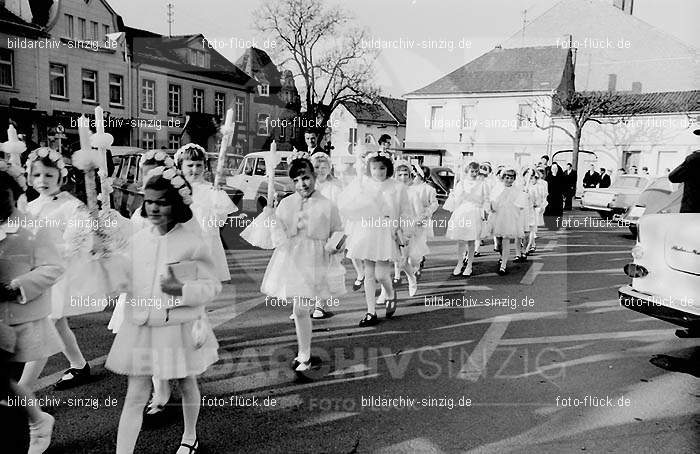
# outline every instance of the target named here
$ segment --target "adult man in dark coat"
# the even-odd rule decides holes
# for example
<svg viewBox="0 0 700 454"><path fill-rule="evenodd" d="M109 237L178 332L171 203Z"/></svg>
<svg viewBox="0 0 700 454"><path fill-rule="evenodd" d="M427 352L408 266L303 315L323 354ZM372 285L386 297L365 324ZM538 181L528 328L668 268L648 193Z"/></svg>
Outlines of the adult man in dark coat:
<svg viewBox="0 0 700 454"><path fill-rule="evenodd" d="M594 164L591 164L590 168L584 176L583 181L583 188L595 188L599 184L600 180L600 175L595 170Z"/></svg>
<svg viewBox="0 0 700 454"><path fill-rule="evenodd" d="M606 188L610 187L611 183L611 179L610 175L606 172L606 169L602 168L601 169L601 176L599 186L599 188Z"/></svg>
<svg viewBox="0 0 700 454"><path fill-rule="evenodd" d="M305 132L304 136L307 147L307 152L311 155L317 152L327 152L323 148L318 145L318 136L316 132L312 130L309 130Z"/></svg>
<svg viewBox="0 0 700 454"><path fill-rule="evenodd" d="M668 179L674 183L683 183L683 193L680 211L682 213L700 213L700 150L693 152L687 156L685 160L668 175ZM700 136L700 129L696 129L694 133Z"/></svg>
<svg viewBox="0 0 700 454"><path fill-rule="evenodd" d="M577 180L577 173L572 167L572 163L567 163L567 167L564 173L564 177L565 185L566 189L564 195L564 210L572 210L572 202L576 192Z"/></svg>

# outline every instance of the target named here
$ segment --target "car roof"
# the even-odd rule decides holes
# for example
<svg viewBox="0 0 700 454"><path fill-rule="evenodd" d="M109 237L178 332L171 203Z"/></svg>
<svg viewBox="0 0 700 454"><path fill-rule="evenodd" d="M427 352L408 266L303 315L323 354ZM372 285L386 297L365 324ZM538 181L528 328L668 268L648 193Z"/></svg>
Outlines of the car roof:
<svg viewBox="0 0 700 454"><path fill-rule="evenodd" d="M264 157L265 155L264 156L265 151L260 151L256 152L252 152L244 156L245 157ZM294 153L291 151L277 151L278 154L282 157L287 157Z"/></svg>

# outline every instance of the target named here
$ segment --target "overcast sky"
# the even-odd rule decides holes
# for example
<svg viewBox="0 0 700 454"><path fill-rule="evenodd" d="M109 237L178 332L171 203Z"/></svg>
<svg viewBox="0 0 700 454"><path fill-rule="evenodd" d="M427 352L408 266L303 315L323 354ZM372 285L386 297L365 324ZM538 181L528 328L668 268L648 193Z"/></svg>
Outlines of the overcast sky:
<svg viewBox="0 0 700 454"><path fill-rule="evenodd" d="M382 51L377 63L376 80L385 93L397 97L426 85L484 53L511 36L522 27L522 10L527 9L526 18L533 19L560 0L347 0L342 2L344 8L354 14L358 24L368 28L373 36L385 39L440 40L453 44L453 49L390 49ZM234 62L255 37L259 48L264 46L264 38L253 30L251 13L261 2L256 0L111 0L110 4L123 18L126 25L167 34L167 3L174 4L173 35L201 33L209 39L219 39L227 45L218 51ZM635 16L700 49L700 29L697 25L697 19L700 15L700 0L636 0L634 7ZM459 49L459 41L470 42L471 48ZM231 44L231 38L236 42L243 40L240 47Z"/></svg>

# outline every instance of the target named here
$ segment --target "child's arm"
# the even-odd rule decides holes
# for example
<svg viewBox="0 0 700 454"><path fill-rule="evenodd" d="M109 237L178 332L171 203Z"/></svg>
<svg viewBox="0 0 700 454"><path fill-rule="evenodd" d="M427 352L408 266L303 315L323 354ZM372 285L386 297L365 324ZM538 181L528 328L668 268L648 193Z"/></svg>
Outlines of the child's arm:
<svg viewBox="0 0 700 454"><path fill-rule="evenodd" d="M63 262L58 250L52 241L52 237L46 229L43 228L38 230L32 242L33 268L28 272L14 279L10 283L10 287L19 291L20 296L18 303L23 304L36 298L49 289L64 272Z"/></svg>
<svg viewBox="0 0 700 454"><path fill-rule="evenodd" d="M209 250L204 243L200 243L190 259L196 263L197 273L196 279L181 282L176 279L172 272L172 268L168 268L168 276L161 280L161 287L164 292L171 295L180 297L180 302L179 306L200 306L205 305L213 300L221 291L222 287L220 282L215 276L213 263L210 257Z"/></svg>
<svg viewBox="0 0 700 454"><path fill-rule="evenodd" d="M430 219L437 210L439 206L436 190L432 186L428 186L428 201L429 203L424 216L426 219Z"/></svg>

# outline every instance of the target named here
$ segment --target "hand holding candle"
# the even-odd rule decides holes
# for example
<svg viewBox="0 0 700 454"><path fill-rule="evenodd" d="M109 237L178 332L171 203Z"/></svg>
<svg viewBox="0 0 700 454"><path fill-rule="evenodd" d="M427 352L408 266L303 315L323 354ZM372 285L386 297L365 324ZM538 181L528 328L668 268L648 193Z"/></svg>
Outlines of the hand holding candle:
<svg viewBox="0 0 700 454"><path fill-rule="evenodd" d="M19 140L17 132L14 126L10 125L7 131L8 140L3 143L2 150L9 155L9 163L14 166L21 167L21 161L20 156L27 148L25 143Z"/></svg>

